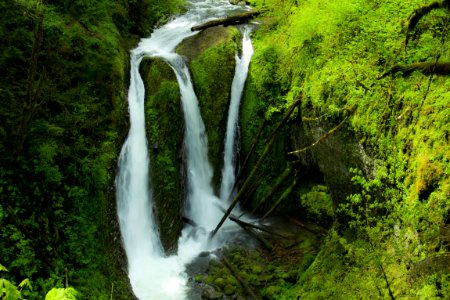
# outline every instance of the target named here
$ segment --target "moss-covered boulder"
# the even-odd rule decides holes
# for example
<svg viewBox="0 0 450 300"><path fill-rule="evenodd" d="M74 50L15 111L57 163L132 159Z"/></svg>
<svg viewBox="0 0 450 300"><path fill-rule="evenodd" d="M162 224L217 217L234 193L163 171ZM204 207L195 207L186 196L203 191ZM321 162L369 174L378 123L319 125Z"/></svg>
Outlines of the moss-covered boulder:
<svg viewBox="0 0 450 300"><path fill-rule="evenodd" d="M172 253L176 251L177 240L182 228L181 212L184 193L183 185L184 181L182 159L183 130L184 126L183 114L181 110L179 89L175 75L169 65L161 60L144 59L141 64L141 72L146 88L146 101L145 108L147 133L150 157L151 178L153 189L153 195L156 205L156 218L158 222L162 244L167 252Z"/></svg>
<svg viewBox="0 0 450 300"><path fill-rule="evenodd" d="M350 169L357 169L364 170L366 174L370 174L373 162L363 147L352 134L344 129L341 129L316 146L311 148L308 152L300 155L300 168L311 168L312 164L318 167L331 194L335 207L344 202L348 196L356 191L352 182L352 178L355 174L350 173ZM321 120L322 121L302 122L303 129L292 127L292 142L295 149L301 149L313 144L335 127L335 124Z"/></svg>

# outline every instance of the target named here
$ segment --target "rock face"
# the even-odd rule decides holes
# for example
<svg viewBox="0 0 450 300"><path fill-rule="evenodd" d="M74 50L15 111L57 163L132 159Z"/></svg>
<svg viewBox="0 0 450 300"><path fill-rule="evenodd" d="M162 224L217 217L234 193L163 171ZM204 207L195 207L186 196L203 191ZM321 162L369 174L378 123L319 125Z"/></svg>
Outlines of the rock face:
<svg viewBox="0 0 450 300"><path fill-rule="evenodd" d="M323 175L324 181L328 188L332 197L335 206L345 201L346 197L352 193L353 189L351 179L353 176L349 171L350 168L355 168L363 170L365 174L370 174L372 160L366 153L363 147L357 141L355 137L347 133L342 127L338 132L328 138L322 143L312 148L300 157L301 164L300 168L309 168L315 164ZM295 149L299 149L311 145L335 126L337 126L324 121L318 121L314 122L305 122L301 125L296 127L292 127L292 143Z"/></svg>

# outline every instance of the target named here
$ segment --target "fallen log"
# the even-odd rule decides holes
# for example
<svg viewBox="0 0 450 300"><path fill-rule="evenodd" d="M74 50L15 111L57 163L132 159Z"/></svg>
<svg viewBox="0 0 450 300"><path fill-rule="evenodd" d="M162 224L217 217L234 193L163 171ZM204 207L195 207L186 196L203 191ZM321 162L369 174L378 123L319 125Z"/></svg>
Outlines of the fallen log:
<svg viewBox="0 0 450 300"><path fill-rule="evenodd" d="M292 223L298 226L303 228L312 233L315 234L319 235L324 236L327 234L327 230L322 229L318 230L312 228L308 226L296 219L288 215L287 216L288 220Z"/></svg>
<svg viewBox="0 0 450 300"><path fill-rule="evenodd" d="M246 226L241 222L236 222L240 227L258 240L267 250L271 251L274 249L273 245L260 234L257 233L253 228Z"/></svg>
<svg viewBox="0 0 450 300"><path fill-rule="evenodd" d="M231 216L230 215L229 219L237 224L242 227L243 226L253 228L269 234L272 235L274 235L282 238L289 239L290 237L274 232L266 229L260 226L249 223L241 220L235 217Z"/></svg>
<svg viewBox="0 0 450 300"><path fill-rule="evenodd" d="M191 31L197 31L205 29L212 27L223 25L225 26L236 25L244 23L252 19L262 13L260 12L262 11L252 11L236 15L209 21L205 23L191 27Z"/></svg>

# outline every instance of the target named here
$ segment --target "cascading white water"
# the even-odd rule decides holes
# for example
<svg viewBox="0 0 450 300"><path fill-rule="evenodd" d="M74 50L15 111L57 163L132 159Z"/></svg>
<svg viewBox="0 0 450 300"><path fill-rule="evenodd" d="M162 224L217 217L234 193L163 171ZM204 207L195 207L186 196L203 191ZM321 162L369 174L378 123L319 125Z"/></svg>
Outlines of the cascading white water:
<svg viewBox="0 0 450 300"><path fill-rule="evenodd" d="M188 70L182 58L175 53L175 48L183 39L197 33L190 30L192 26L210 19L223 16L230 12L241 8L230 5L227 0L190 0L191 6L185 15L175 18L164 26L154 31L150 38L142 39L137 47L131 53L130 86L128 96L130 119L130 130L119 159L119 169L116 179L117 202L120 227L128 262L128 273L134 294L141 300L160 299L184 299L186 276L184 272L184 265L193 259L199 252L207 249L207 232L216 225L222 213L218 208L218 199L213 193L211 185L212 170L208 162L206 133ZM139 73L139 64L144 56L161 58L167 61L175 71L180 88L186 125L185 138L187 165L188 194L186 215L197 223L204 230L185 228L179 241L178 255L165 258L152 211L152 192L149 183L149 162L145 125L144 104L145 94L144 85Z"/></svg>
<svg viewBox="0 0 450 300"><path fill-rule="evenodd" d="M223 213L219 208L219 199L214 195L211 183L213 172L208 160L207 149L207 138L203 121L199 110L198 101L193 88L188 69L182 60L178 60L176 65L172 60L171 64L175 71L180 88L186 128L185 135L185 143L187 162L188 197L185 215L190 219L195 221L198 226L208 231L212 230Z"/></svg>
<svg viewBox="0 0 450 300"><path fill-rule="evenodd" d="M236 136L238 129L238 120L240 103L248 72L250 61L253 54L253 48L250 37L250 29L247 25L244 30L244 35L242 43L242 54L240 58L238 53L236 53L236 64L235 75L232 83L231 98L228 115L227 128L225 140L224 155L224 163L222 171L222 179L220 193L220 199L226 202L231 201L230 197L235 181L236 150Z"/></svg>

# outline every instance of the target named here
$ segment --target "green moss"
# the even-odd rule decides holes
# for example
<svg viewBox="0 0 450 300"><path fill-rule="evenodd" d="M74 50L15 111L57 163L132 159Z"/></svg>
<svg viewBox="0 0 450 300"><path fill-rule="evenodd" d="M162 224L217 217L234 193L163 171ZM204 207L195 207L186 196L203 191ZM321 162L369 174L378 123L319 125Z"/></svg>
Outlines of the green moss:
<svg viewBox="0 0 450 300"><path fill-rule="evenodd" d="M249 146L258 126L257 112L260 107L268 120L301 94L303 123L291 143L298 149L312 144L332 128L348 117L340 131L301 157L296 167L297 175L316 164L323 176L322 184L326 184L333 201L331 205L327 193L316 189L302 194L301 200L310 212L319 216L332 215L332 205L339 207L335 215L343 227L340 233L348 238L343 250L333 242L324 245L322 252L308 268L297 285L298 293L285 295L304 299L364 297L389 297L386 280L379 270L383 268L394 297L433 297L439 288L441 294L447 293L438 280L432 285L425 279L418 280L412 286L408 284L409 268L425 257L431 259L437 250L441 254L448 251L448 246L440 240L439 231L448 226L449 160L448 78L444 76L425 76L417 72L405 77L395 75L377 79L393 65L450 60L449 37L440 20L448 18L448 12L441 11L420 21L414 41L404 52L404 24L412 12L431 2L419 0L407 2L396 1L373 3L350 0L335 2L262 0L253 2L268 9L267 18L254 39L255 53L245 100L243 104L243 149ZM262 186L269 187L271 180L265 176ZM360 173L349 172L350 167L361 169ZM267 290L272 294L278 292L276 287Z"/></svg>

